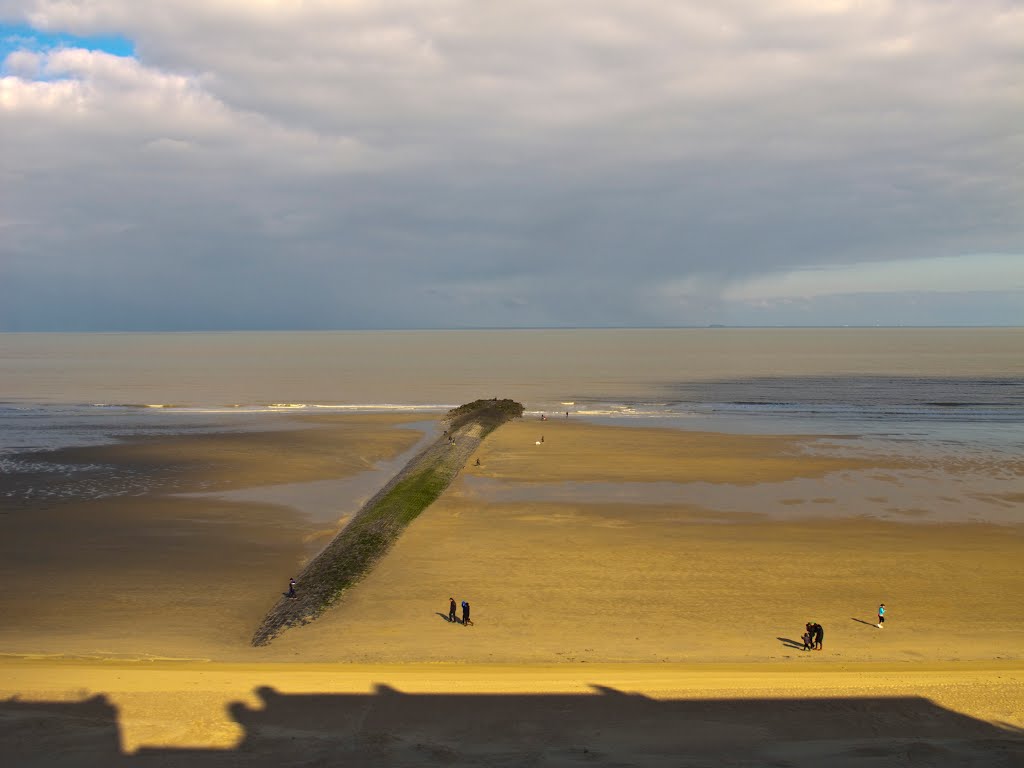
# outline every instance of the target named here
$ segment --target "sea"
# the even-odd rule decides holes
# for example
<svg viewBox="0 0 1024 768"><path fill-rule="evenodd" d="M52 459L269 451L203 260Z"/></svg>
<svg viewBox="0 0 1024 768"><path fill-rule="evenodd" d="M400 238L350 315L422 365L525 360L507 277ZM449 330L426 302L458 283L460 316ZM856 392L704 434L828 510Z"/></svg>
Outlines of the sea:
<svg viewBox="0 0 1024 768"><path fill-rule="evenodd" d="M965 457L1008 481L1007 498L1020 481L1014 470L1024 458L1024 328L702 328L694 329L577 329L194 333L0 334L0 473L41 470L40 452L63 447L98 445L137 436L204 431L275 429L287 424L282 414L340 412L406 412L432 419L454 406L480 398L509 397L525 404L527 418L569 418L616 424L746 434L793 434L817 436L824 450L863 455Z"/></svg>

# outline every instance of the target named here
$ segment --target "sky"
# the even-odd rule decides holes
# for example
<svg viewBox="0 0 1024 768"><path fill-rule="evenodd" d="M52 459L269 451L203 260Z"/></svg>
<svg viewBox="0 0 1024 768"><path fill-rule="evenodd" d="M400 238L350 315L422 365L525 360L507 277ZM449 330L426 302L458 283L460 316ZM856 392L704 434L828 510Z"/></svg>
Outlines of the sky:
<svg viewBox="0 0 1024 768"><path fill-rule="evenodd" d="M520 327L648 327L722 325L1024 325L1024 0L630 0L515 0L0 0L0 331L150 331Z"/></svg>

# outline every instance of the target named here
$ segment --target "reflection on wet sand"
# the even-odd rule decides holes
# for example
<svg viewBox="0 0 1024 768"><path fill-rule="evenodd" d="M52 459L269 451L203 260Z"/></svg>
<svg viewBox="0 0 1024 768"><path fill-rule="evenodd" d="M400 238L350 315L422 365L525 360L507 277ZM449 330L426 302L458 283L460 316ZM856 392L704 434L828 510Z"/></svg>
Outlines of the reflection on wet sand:
<svg viewBox="0 0 1024 768"><path fill-rule="evenodd" d="M828 519L862 517L900 522L956 523L975 522L1014 525L1024 522L1024 507L1020 505L1022 486L1020 480L977 475L957 477L959 496L949 495L953 481L947 474L917 471L875 470L832 473L821 478L796 478L779 482L763 482L755 485L726 483L653 481L637 482L568 481L531 483L513 482L479 476L466 478L463 487L467 495L484 503L550 503L672 505L700 506L708 511L705 521L749 520L752 516L771 520Z"/></svg>

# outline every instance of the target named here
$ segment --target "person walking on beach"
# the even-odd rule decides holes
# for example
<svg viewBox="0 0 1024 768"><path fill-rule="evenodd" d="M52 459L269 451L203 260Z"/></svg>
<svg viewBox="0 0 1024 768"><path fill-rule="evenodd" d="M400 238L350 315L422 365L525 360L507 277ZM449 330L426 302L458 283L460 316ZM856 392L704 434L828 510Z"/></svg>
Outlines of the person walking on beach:
<svg viewBox="0 0 1024 768"><path fill-rule="evenodd" d="M457 611L456 602L454 597L450 597L450 603L449 610L448 619L450 623L456 623L457 621L456 615Z"/></svg>
<svg viewBox="0 0 1024 768"><path fill-rule="evenodd" d="M290 599L297 599L297 594L295 588L297 583L294 578L289 578L289 586L287 596Z"/></svg>
<svg viewBox="0 0 1024 768"><path fill-rule="evenodd" d="M805 632L802 636L803 646L803 651L812 650L813 648L813 635L812 624L808 622L805 626Z"/></svg>
<svg viewBox="0 0 1024 768"><path fill-rule="evenodd" d="M819 624L815 623L813 626L814 638L813 636L814 645L814 649L818 651L822 651L823 635L823 627Z"/></svg>
<svg viewBox="0 0 1024 768"><path fill-rule="evenodd" d="M878 622L876 626L880 629L884 628L885 616L886 611L884 603L881 603L878 609Z"/></svg>
<svg viewBox="0 0 1024 768"><path fill-rule="evenodd" d="M467 601L463 600L461 604L462 610L462 622L465 627L473 624L470 618L470 605Z"/></svg>

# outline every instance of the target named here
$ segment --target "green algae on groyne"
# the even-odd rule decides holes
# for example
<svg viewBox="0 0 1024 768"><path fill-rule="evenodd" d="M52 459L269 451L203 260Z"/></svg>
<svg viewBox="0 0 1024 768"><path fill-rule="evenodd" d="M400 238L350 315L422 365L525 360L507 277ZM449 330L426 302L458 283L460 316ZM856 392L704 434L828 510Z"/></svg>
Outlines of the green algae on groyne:
<svg viewBox="0 0 1024 768"><path fill-rule="evenodd" d="M254 634L251 642L253 646L267 645L280 633L290 627L304 625L314 620L342 597L345 591L356 584L392 546L407 525L440 496L464 466L484 438L501 424L522 416L523 406L515 401L495 398L491 400L477 400L452 410L444 417L449 427L445 435L423 450L362 507L352 520L299 575L299 588L296 598L283 598L269 611Z"/></svg>

